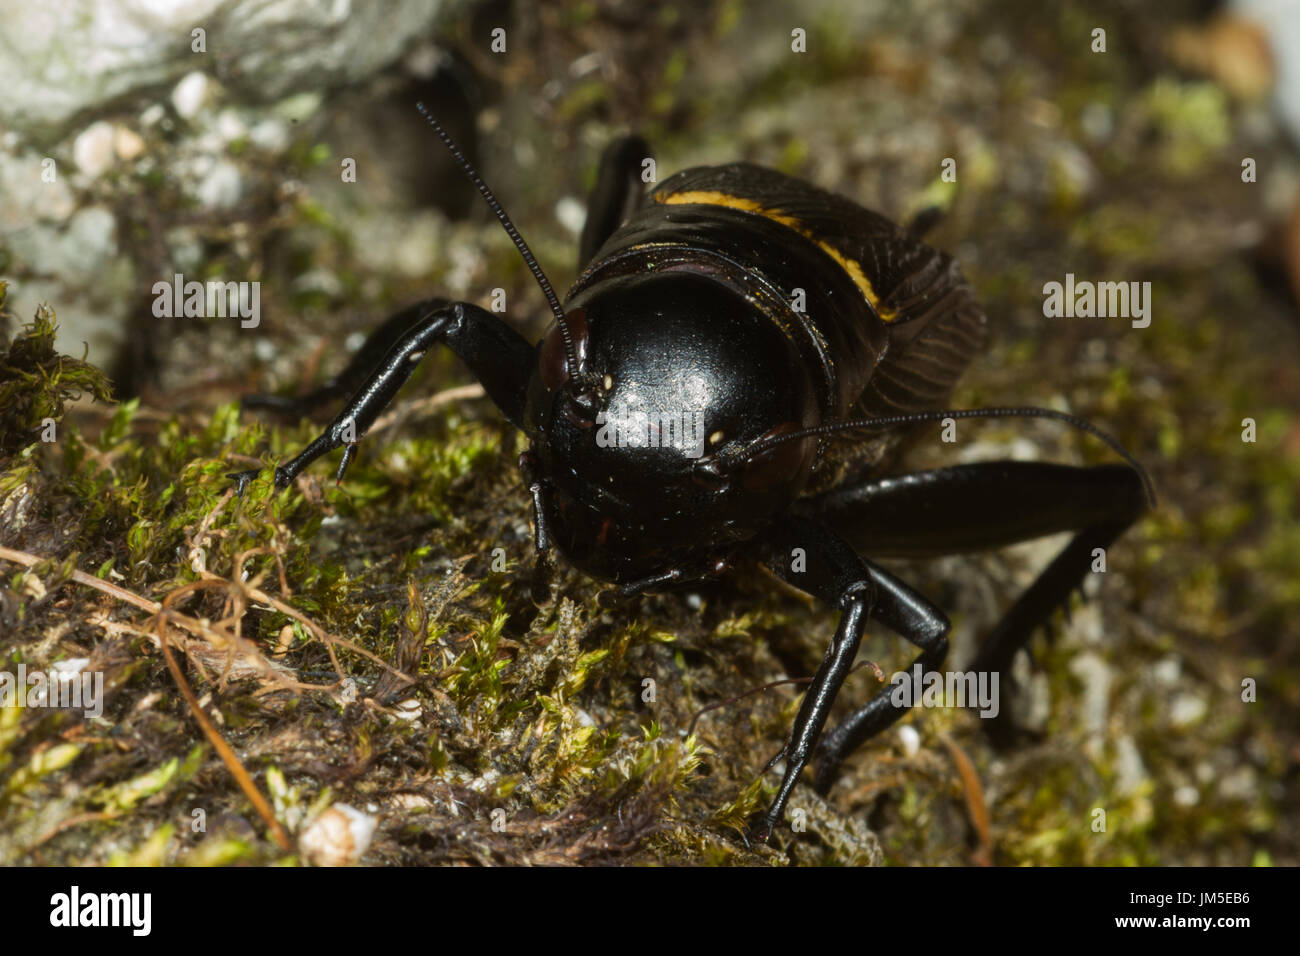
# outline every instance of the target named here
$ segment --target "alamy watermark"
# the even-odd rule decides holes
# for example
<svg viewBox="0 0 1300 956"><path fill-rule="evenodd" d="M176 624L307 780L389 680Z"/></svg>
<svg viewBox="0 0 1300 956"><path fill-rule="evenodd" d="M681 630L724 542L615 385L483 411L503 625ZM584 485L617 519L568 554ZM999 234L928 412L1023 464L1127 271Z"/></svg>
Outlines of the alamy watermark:
<svg viewBox="0 0 1300 956"><path fill-rule="evenodd" d="M152 309L154 316L160 318L188 317L205 318L239 317L241 328L256 328L260 323L260 281L228 282L212 280L205 283L194 280L186 282L182 273L175 273L171 282L164 280L155 283L152 288L155 297Z"/></svg>
<svg viewBox="0 0 1300 956"><path fill-rule="evenodd" d="M85 671L86 659L60 662L51 672L37 669L28 670L25 663L18 664L16 672L0 671L0 708L15 707L36 707L81 709L87 718L101 717L103 710L103 671Z"/></svg>
<svg viewBox="0 0 1300 956"><path fill-rule="evenodd" d="M699 412L687 410L648 412L620 407L607 413L603 410L597 414L596 422L600 427L596 435L597 445L602 448L616 447L649 448L676 448L684 451L688 458L702 457L705 441L704 424Z"/></svg>
<svg viewBox="0 0 1300 956"><path fill-rule="evenodd" d="M957 672L924 671L919 663L913 666L911 672L897 671L891 678L892 689L890 695L891 703L899 708L948 706L978 708L982 718L995 718L1000 711L999 694L999 673L983 671Z"/></svg>
<svg viewBox="0 0 1300 956"><path fill-rule="evenodd" d="M108 893L82 892L78 885L72 885L69 892L53 894L50 899L51 910L49 920L51 926L63 928L90 927L119 927L130 928L134 936L149 936L151 931L152 894L148 892L134 892Z"/></svg>
<svg viewBox="0 0 1300 956"><path fill-rule="evenodd" d="M1065 282L1048 281L1043 287L1044 300L1043 313L1047 318L1064 317L1090 318L1094 317L1131 318L1133 328L1147 328L1151 321L1151 281L1095 282L1087 280L1076 281L1073 273L1066 273Z"/></svg>

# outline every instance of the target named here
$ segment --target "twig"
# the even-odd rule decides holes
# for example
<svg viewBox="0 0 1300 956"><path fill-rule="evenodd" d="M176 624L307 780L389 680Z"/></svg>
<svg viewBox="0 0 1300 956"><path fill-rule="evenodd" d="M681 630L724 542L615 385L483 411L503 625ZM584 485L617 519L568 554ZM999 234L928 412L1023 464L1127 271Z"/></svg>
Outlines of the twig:
<svg viewBox="0 0 1300 956"><path fill-rule="evenodd" d="M203 633L216 633L213 629L170 609L169 604L191 588L185 586L170 593L161 605L111 583L74 569L70 576L72 580L110 595L154 615L154 631L160 648L175 682L189 705L200 727L256 810L266 821L277 844L287 852L293 847L283 828L275 818L270 807L230 747L226 744L201 708L172 653L166 631L166 622L176 620ZM44 560L32 554L0 546L0 558L27 567L32 567Z"/></svg>
<svg viewBox="0 0 1300 956"><path fill-rule="evenodd" d="M990 827L990 817L982 786L977 773L972 763L965 753L949 735L942 733L939 738L949 751L962 782L966 802L971 821L978 837L980 846L974 855L973 862L979 866L992 866L993 845Z"/></svg>
<svg viewBox="0 0 1300 956"><path fill-rule="evenodd" d="M169 605L183 594L194 588L191 584L174 590L159 604L114 584L73 569L71 579L152 614L154 621L154 635L173 677L195 716L205 737L210 741L244 793L267 823L276 842L286 853L293 847L283 828L275 818L270 807L232 750L225 742L202 710L172 653L166 631L166 623L174 622L203 635L230 641L233 650L236 642L230 639L234 635L220 635L212 627L172 610ZM0 546L0 558L29 568L45 560L35 555ZM193 584L201 586L208 582L200 581Z"/></svg>
<svg viewBox="0 0 1300 956"><path fill-rule="evenodd" d="M259 589L240 583L250 598L258 602L264 603L304 624L319 639L325 644L334 662L336 670L342 675L333 653L332 644L337 644L372 661L399 678L414 684L416 680L378 656L352 641L332 634L291 606Z"/></svg>
<svg viewBox="0 0 1300 956"><path fill-rule="evenodd" d="M75 569L71 572L71 579L81 584L94 588L119 600L155 614L160 610L160 605L128 590ZM30 568L44 560L51 560L28 553L0 546L0 558Z"/></svg>
<svg viewBox="0 0 1300 956"><path fill-rule="evenodd" d="M203 710L183 674L171 650L167 637L165 615L160 613L156 618L155 628L158 634L163 655L172 675L201 729L253 806L266 822L276 843L287 853L293 848L287 834L275 816L271 808L238 758L213 725ZM174 593L164 600L164 607L174 597Z"/></svg>
<svg viewBox="0 0 1300 956"><path fill-rule="evenodd" d="M99 811L97 812L86 812L68 817L53 826L25 848L25 853L30 853L65 830L85 823L110 821L116 818L121 814L117 811Z"/></svg>

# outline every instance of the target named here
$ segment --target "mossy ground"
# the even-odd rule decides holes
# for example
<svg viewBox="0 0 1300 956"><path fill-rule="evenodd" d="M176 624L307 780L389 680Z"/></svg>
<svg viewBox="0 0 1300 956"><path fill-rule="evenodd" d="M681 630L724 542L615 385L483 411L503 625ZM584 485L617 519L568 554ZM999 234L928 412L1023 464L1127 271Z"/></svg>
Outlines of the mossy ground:
<svg viewBox="0 0 1300 956"><path fill-rule="evenodd" d="M101 375L52 349L48 312L22 331L13 317L0 373L0 544L44 559L32 569L0 563L0 646L8 669L83 657L104 674L108 700L99 720L55 710L0 708L0 861L8 863L256 863L288 860L198 729L161 656L151 615L70 578L75 568L186 616L166 630L204 707L292 833L329 801L345 801L381 819L366 863L963 863L982 853L955 747L982 782L996 864L1297 863L1300 570L1297 330L1293 305L1240 250L1239 226L1262 220L1262 201L1239 181L1241 151L1284 164L1280 146L1243 132L1248 112L1205 81L1176 73L1140 42L1165 28L1117 5L963 7L953 36L930 27L925 10L902 12L869 40L829 9L806 24L816 57L737 60L742 82L709 73L788 22L772 5L720 4L703 12L667 6L655 31L627 30L616 9L584 4L537 13L536 44L507 64L476 63L504 86L538 89L585 49L613 49L614 75L565 82L539 118L532 97L504 93L493 105L499 126L485 169L553 274L563 277L570 244L549 221L554 198L589 186L601 136L636 119L658 149L662 175L689 163L745 157L799 173L897 216L938 197L951 211L933 241L956 252L981 291L998 339L966 377L955 404L1057 404L1113 430L1151 469L1162 503L1112 549L1090 601L1033 646L1034 668L1019 670L1037 739L999 754L969 712L930 709L907 718L921 738L914 755L892 731L859 752L826 802L799 788L808 832L750 850L737 829L772 793L778 778L758 773L788 731L801 688L778 687L692 719L699 709L782 677L813 673L835 619L752 568L693 600L667 594L606 608L598 585L562 568L554 603L540 610L529 599L529 506L513 464L521 445L485 400L421 401L467 377L446 355L429 359L388 425L372 432L340 489L323 462L279 495L264 478L235 499L226 472L284 458L315 436L316 425L280 425L238 412L236 395L338 360L327 345L379 318L388 305L465 283L482 302L500 284L517 304L538 299L504 238L481 220L448 228L442 241L471 253L463 275L372 282L340 220L309 190L279 212L266 244L216 245L227 272L243 256L264 276L264 308L272 361L236 325L182 329L161 344L160 385L138 402L108 406ZM892 566L951 613L956 667L1052 551L1030 545L994 555ZM1040 285L1069 271L1085 279L1153 279L1153 324L1042 318ZM921 441L908 466L931 467L959 455L1016 454L1070 462L1103 461L1104 451L1054 427L1019 423L966 430L957 446ZM911 659L908 647L874 627L862 653L890 673ZM543 157L564 146L581 156L582 174L540 161L512 182L521 143ZM337 272L337 293L282 292L308 266ZM867 668L849 677L840 713L878 686ZM1110 117L1110 138L1092 143L1079 131L1099 104ZM1093 24L1108 28L1113 51L1103 60L1087 49ZM937 182L940 157L958 155L956 194ZM1014 55L994 69L991 35L1001 36ZM305 144L296 172L305 177L323 152ZM1257 442L1241 441L1243 418L1257 422ZM1257 703L1242 702L1244 678L1257 681ZM41 441L46 418L58 420L56 441Z"/></svg>

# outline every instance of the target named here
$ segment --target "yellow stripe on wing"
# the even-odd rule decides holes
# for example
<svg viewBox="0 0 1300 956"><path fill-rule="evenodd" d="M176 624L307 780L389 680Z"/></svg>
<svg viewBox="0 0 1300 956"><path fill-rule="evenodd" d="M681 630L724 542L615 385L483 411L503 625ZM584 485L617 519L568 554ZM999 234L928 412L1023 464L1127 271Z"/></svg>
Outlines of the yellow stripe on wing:
<svg viewBox="0 0 1300 956"><path fill-rule="evenodd" d="M882 320L889 323L898 317L897 311L883 306L871 282L858 262L845 256L834 246L818 237L801 223L797 218L766 207L754 200L719 191L701 190L689 190L669 194L657 193L653 196L659 204L691 204L714 205L735 209L758 215L788 227L814 242L843 268Z"/></svg>

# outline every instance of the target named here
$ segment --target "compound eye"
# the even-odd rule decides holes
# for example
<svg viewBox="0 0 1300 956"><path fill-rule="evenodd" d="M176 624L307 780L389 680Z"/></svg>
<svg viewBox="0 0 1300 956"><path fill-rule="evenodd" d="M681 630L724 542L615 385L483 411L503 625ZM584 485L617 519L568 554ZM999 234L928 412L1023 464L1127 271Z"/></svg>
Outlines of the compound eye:
<svg viewBox="0 0 1300 956"><path fill-rule="evenodd" d="M562 399L564 412L572 423L583 429L589 429L595 425L597 416L600 409L600 395L593 387L571 389Z"/></svg>
<svg viewBox="0 0 1300 956"><path fill-rule="evenodd" d="M795 439L776 444L760 452L745 462L740 476L742 488L752 491L767 491L793 482L811 458L810 446L815 449L815 438L810 436L803 439ZM798 431L803 427L797 422L787 422L779 425L761 437L755 444L786 434Z"/></svg>
<svg viewBox="0 0 1300 956"><path fill-rule="evenodd" d="M539 373L543 384L548 391L555 391L569 383L570 373L563 335L558 321L544 337L539 353ZM577 307L565 312L566 324L570 332L580 371L586 360L588 339L588 326L584 309Z"/></svg>

